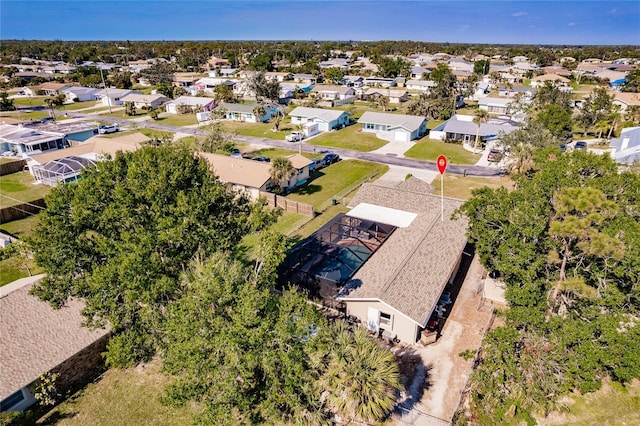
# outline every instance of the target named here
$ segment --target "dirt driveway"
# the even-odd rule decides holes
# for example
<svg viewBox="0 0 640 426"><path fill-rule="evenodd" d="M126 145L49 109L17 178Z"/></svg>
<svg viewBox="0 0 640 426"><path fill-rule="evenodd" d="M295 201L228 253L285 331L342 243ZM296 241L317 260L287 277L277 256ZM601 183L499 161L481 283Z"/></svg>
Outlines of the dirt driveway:
<svg viewBox="0 0 640 426"><path fill-rule="evenodd" d="M410 348L412 353L421 357L424 377L423 387L416 382L412 391L413 395L408 395L401 409L393 416L395 425L436 425L449 424L457 408L472 367L473 359L466 360L458 354L464 351L476 351L484 336L484 331L489 325L492 315L492 306L481 303L481 294L477 291L481 282L483 268L476 257L464 256L461 271L467 274L459 273L452 288L453 305L437 342L425 347L414 346Z"/></svg>

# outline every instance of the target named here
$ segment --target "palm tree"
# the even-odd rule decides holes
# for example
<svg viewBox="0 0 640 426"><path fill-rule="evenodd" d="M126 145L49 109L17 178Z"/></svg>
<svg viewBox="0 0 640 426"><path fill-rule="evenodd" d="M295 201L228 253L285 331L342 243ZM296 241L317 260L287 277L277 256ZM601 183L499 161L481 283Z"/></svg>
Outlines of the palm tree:
<svg viewBox="0 0 640 426"><path fill-rule="evenodd" d="M475 154L475 152L479 141L479 136L480 128L481 124L487 122L489 118L489 114L487 111L483 110L479 110L477 114L474 118L473 121L477 126L477 131L473 149Z"/></svg>
<svg viewBox="0 0 640 426"><path fill-rule="evenodd" d="M385 111L389 104L389 98L386 96L382 96L378 97L377 102L384 112Z"/></svg>
<svg viewBox="0 0 640 426"><path fill-rule="evenodd" d="M534 149L532 145L528 144L519 143L511 148L510 153L509 172L517 174L524 173L534 168L533 155L533 151Z"/></svg>
<svg viewBox="0 0 640 426"><path fill-rule="evenodd" d="M279 131L279 128L283 120L283 117L280 112L278 112L272 117L271 121L274 127L275 131Z"/></svg>
<svg viewBox="0 0 640 426"><path fill-rule="evenodd" d="M318 385L326 397L325 404L330 410L347 419L369 423L379 422L385 418L395 405L397 392L402 388L397 364L391 352L379 346L369 337L366 328L357 328L352 332L342 326L337 331L326 360L326 370L319 380Z"/></svg>
<svg viewBox="0 0 640 426"><path fill-rule="evenodd" d="M290 179L296 172L296 170L293 166L291 162L288 158L280 157L276 157L271 164L270 175L271 179L278 183L278 188L282 189L282 184Z"/></svg>
<svg viewBox="0 0 640 426"><path fill-rule="evenodd" d="M257 104L253 109L252 111L256 119L256 122L261 122L262 117L266 116L266 111L265 107L261 104Z"/></svg>

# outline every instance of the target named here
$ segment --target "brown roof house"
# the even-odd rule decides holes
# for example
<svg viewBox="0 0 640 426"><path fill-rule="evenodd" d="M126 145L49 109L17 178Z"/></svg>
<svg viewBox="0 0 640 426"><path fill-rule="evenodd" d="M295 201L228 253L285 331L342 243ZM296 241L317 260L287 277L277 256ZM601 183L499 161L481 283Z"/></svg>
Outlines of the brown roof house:
<svg viewBox="0 0 640 426"><path fill-rule="evenodd" d="M43 278L44 274L21 279L0 288L0 357L1 361L0 376L0 411L23 410L35 403L34 392L36 382L43 373L51 372L59 375L56 381L57 392L63 392L89 377L92 369L100 360L109 335L109 329L92 329L82 326L84 319L81 312L85 305L80 300L72 300L60 309L56 309L28 293L34 284Z"/></svg>
<svg viewBox="0 0 640 426"><path fill-rule="evenodd" d="M318 284L320 297L326 296L332 281L335 285L334 299L345 304L347 314L356 317L372 331L411 344L419 341L447 285L452 282L459 268L467 240L465 234L467 222L465 218L451 219L452 214L463 201L444 198L444 214L441 216L441 197L430 194L431 186L415 178L411 178L396 185L377 183L364 184L349 204L351 210L330 223L292 249L291 253L299 251L293 260L288 256L284 263L285 267L291 266L291 270L281 273L281 280L303 285L310 281Z"/></svg>
<svg viewBox="0 0 640 426"><path fill-rule="evenodd" d="M232 190L246 194L251 200L256 200L261 196L260 192L268 192L277 184L271 177L271 164L263 162L242 158L236 158L230 156L200 152L200 156L208 160L214 173L217 175L220 180L228 184ZM288 181L279 183L282 188L289 189L304 184L309 177L309 166L313 162L300 154L295 154L288 157L296 171L296 172Z"/></svg>

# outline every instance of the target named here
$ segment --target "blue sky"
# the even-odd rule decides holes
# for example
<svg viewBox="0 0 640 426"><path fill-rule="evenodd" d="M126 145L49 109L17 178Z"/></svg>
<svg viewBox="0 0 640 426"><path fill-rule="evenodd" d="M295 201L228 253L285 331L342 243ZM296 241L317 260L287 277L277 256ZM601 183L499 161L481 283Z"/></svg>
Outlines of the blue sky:
<svg viewBox="0 0 640 426"><path fill-rule="evenodd" d="M67 0L2 0L0 6L0 39L118 40L407 40L461 43L558 44L640 44L640 1L544 1L431 1L425 0L399 1L335 0L331 1L289 0L186 0L89 1Z"/></svg>

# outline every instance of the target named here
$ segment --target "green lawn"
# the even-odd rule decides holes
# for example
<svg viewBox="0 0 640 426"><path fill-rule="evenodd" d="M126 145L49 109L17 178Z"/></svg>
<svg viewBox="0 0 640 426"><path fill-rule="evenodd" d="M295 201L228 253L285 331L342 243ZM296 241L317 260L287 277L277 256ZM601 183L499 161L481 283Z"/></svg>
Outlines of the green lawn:
<svg viewBox="0 0 640 426"><path fill-rule="evenodd" d="M35 120L39 120L44 117L50 117L49 110L43 110L41 111L26 112L22 111L10 112L6 112L0 113L0 118L3 117L15 119L23 121Z"/></svg>
<svg viewBox="0 0 640 426"><path fill-rule="evenodd" d="M475 177L465 177L457 175L445 174L443 178L444 184L444 195L448 197L467 200L471 197L471 191L482 187L497 188L503 186L509 189L513 189L514 182L508 177L491 178ZM434 188L433 194L440 195L440 177L436 177L431 184Z"/></svg>
<svg viewBox="0 0 640 426"><path fill-rule="evenodd" d="M148 116L146 111L138 110L135 116L129 116L125 114L125 110L123 109L119 109L119 110L111 112L112 113L106 113L100 114L100 117L104 117L119 118L128 119L139 118L144 116ZM119 107L112 107L112 110L116 108L121 108Z"/></svg>
<svg viewBox="0 0 640 426"><path fill-rule="evenodd" d="M355 124L342 129L323 133L313 138L309 141L310 144L330 147L342 149L346 149L366 152L375 150L380 148L389 142L378 138L372 133L365 133L361 131L361 125Z"/></svg>
<svg viewBox="0 0 640 426"><path fill-rule="evenodd" d="M297 239L301 240L309 236L319 229L339 213L346 213L349 209L345 206L340 204L335 206L331 206L324 210L322 213L306 223L290 235Z"/></svg>
<svg viewBox="0 0 640 426"><path fill-rule="evenodd" d="M34 184L33 178L28 171L23 171L3 176L0 176L0 208L17 205L24 202L28 202L42 198L51 191L51 187L41 184Z"/></svg>
<svg viewBox="0 0 640 426"><path fill-rule="evenodd" d="M161 373L159 361L153 361L142 368L116 369L108 370L96 381L47 413L36 424L55 424L60 426L91 425L113 426L130 425L179 426L193 423L193 416L197 411L192 402L181 408L167 407L158 402L170 380Z"/></svg>
<svg viewBox="0 0 640 426"><path fill-rule="evenodd" d="M474 154L464 149L461 145L444 143L438 140L430 139L422 139L415 144L412 148L405 152L405 157L423 160L435 161L439 155L445 155L451 164L466 165L471 165L476 163L482 155Z"/></svg>
<svg viewBox="0 0 640 426"><path fill-rule="evenodd" d="M44 272L44 269L36 265L35 261L31 259L26 261L26 266L24 262L17 257L14 256L0 261L0 287L10 283L18 279L28 277L30 271L32 276Z"/></svg>
<svg viewBox="0 0 640 426"><path fill-rule="evenodd" d="M85 101L81 102L75 102L55 107L55 110L70 111L81 109L90 108L96 108L105 106L101 103L97 104L96 101Z"/></svg>
<svg viewBox="0 0 640 426"><path fill-rule="evenodd" d="M160 124L163 124L177 126L185 126L198 124L197 118L195 113L189 114L172 114L164 113L156 122Z"/></svg>
<svg viewBox="0 0 640 426"><path fill-rule="evenodd" d="M48 96L34 96L32 97L22 97L14 99L14 105L26 106L30 107L35 106L46 106L46 100L51 98Z"/></svg>
<svg viewBox="0 0 640 426"><path fill-rule="evenodd" d="M444 122L444 120L429 120L431 121L427 121L427 129L431 130L433 129Z"/></svg>
<svg viewBox="0 0 640 426"><path fill-rule="evenodd" d="M273 131L273 124L269 123L249 123L233 121L222 121L222 127L223 131L229 133L236 133L240 135L266 138L280 140L284 140L286 135L290 133L293 128L289 123L281 123L279 132Z"/></svg>
<svg viewBox="0 0 640 426"><path fill-rule="evenodd" d="M39 216L36 214L25 217L25 218L13 221L0 224L0 230L10 234L15 237L20 238L28 237L32 235L35 226L39 220Z"/></svg>
<svg viewBox="0 0 640 426"><path fill-rule="evenodd" d="M351 192L354 187L372 177L380 175L388 170L388 166L359 160L344 160L322 169L312 174L312 180L307 184L296 189L296 191L288 195L287 198L306 203L312 204L315 210L320 211L329 204L334 197L341 197L345 196L347 192Z"/></svg>
<svg viewBox="0 0 640 426"><path fill-rule="evenodd" d="M266 156L272 159L278 157L284 157L292 155L298 153L298 151L293 149L289 150L277 148L265 148L253 151L250 151L246 146L244 149L240 148L242 152L248 154L252 156ZM315 157L319 157L321 155L307 152L302 152L302 155L310 159Z"/></svg>
<svg viewBox="0 0 640 426"><path fill-rule="evenodd" d="M276 223L270 227L270 230L286 235L290 235L312 219L310 216L287 212L283 212ZM247 235L243 238L240 246L240 250L244 251L244 257L248 260L253 260L256 256L255 251L259 243L260 234L255 233Z"/></svg>
<svg viewBox="0 0 640 426"><path fill-rule="evenodd" d="M601 389L595 392L582 395L572 395L564 398L565 409L553 412L548 416L535 418L540 425L562 425L583 426L600 425L604 426L640 424L640 382L636 379L633 383L623 386L617 383L605 383Z"/></svg>

